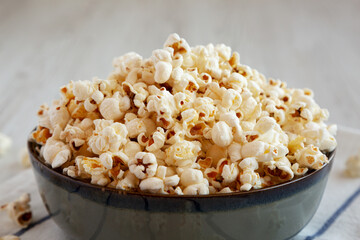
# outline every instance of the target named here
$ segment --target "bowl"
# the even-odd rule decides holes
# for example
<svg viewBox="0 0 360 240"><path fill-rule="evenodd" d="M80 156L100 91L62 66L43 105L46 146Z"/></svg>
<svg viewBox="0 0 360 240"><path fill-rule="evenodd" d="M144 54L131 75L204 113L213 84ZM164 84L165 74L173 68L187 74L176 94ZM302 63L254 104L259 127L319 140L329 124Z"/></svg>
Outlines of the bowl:
<svg viewBox="0 0 360 240"><path fill-rule="evenodd" d="M30 139L27 144L38 188L44 204L51 217L69 238L76 239L169 239L288 239L295 235L309 222L319 206L333 162L335 151L328 154L330 162L321 169L311 172L302 177L270 187L249 191L223 194L197 195L167 195L131 192L94 185L84 181L71 178L45 164L38 151L39 145Z"/></svg>

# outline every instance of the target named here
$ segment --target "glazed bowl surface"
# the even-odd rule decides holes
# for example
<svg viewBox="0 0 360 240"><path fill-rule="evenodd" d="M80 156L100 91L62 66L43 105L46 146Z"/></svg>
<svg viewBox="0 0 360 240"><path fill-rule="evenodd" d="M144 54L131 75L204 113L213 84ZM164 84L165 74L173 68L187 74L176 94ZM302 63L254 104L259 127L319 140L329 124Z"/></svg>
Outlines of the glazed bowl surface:
<svg viewBox="0 0 360 240"><path fill-rule="evenodd" d="M32 165L39 191L45 206L54 221L70 239L143 239L288 239L297 234L311 219L315 213L320 203L334 159L335 151L328 154L329 162L322 169L311 172L302 177L270 187L244 192L190 196L166 195L134 192L130 192L94 185L87 182L71 178L45 164L38 151L39 146L29 138L28 148Z"/></svg>

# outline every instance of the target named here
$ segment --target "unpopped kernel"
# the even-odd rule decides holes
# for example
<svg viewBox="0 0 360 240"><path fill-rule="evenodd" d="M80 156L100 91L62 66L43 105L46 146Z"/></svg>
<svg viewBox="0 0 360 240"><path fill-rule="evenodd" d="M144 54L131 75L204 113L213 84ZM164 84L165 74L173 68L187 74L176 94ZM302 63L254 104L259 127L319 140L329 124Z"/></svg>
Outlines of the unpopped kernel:
<svg viewBox="0 0 360 240"><path fill-rule="evenodd" d="M325 154L334 150L336 146L336 125L325 125L329 115L328 111L319 107L315 101L313 92L308 89L289 89L286 83L272 78L268 79L256 70L241 63L239 54L223 44L190 47L186 40L175 34L171 34L166 41L163 48L154 50L151 57L144 58L133 52L115 58L113 62L114 69L106 79L95 78L91 80L73 81L60 88L61 98L49 106L43 104L38 112L39 124L32 137L42 146L41 153L46 163L55 168L61 168L64 174L96 184L124 190L166 194L203 194L228 193L261 188L284 182L305 174L313 169L319 169L329 162Z"/></svg>

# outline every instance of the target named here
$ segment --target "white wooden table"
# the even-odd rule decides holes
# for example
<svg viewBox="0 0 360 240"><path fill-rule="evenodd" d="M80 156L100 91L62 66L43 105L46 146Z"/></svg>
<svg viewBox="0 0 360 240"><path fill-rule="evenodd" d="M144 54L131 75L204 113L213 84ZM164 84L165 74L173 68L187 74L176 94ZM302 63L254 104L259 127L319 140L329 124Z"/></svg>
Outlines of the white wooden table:
<svg viewBox="0 0 360 240"><path fill-rule="evenodd" d="M112 68L111 62L114 56L118 56L130 51L135 51L146 57L150 56L152 50L161 47L169 33L176 32L186 39L190 45L213 43L225 43L241 54L241 62L257 69L268 77L278 78L287 82L290 87L302 88L307 87L314 90L316 99L321 106L329 109L331 115L330 122L345 126L360 129L360 53L359 49L360 37L360 1L286 1L268 1L264 0L252 1L154 1L71 1L25 1L1 0L0 5L0 131L10 136L14 143L9 153L0 159L0 182L21 171L18 155L20 148L25 146L28 134L37 123L36 114L38 107L42 104L58 97L58 88L71 80L90 79L94 76L106 77Z"/></svg>
<svg viewBox="0 0 360 240"><path fill-rule="evenodd" d="M321 106L329 109L331 116L329 122L360 129L360 80L360 52L358 47L360 40L360 1L354 1L183 1L44 1L24 1L0 0L0 131L10 136L14 142L11 154L0 162L14 161L20 148L25 145L28 133L37 124L36 113L39 105L59 97L58 90L60 86L71 80L90 79L94 76L106 77L112 68L111 62L114 56L118 56L130 51L135 51L144 56L150 56L152 50L161 47L169 33L176 32L188 40L190 45L212 43L225 43L240 53L242 62L255 68L267 75L286 81L290 87L308 87L314 90L316 99ZM0 170L0 180L14 172ZM12 163L14 171L18 166Z"/></svg>

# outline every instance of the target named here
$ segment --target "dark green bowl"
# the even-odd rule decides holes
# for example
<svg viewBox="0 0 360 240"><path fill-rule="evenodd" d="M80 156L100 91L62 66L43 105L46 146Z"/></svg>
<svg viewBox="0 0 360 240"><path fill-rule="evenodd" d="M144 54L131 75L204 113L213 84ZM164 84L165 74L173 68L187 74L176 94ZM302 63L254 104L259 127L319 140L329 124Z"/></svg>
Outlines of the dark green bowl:
<svg viewBox="0 0 360 240"><path fill-rule="evenodd" d="M178 196L130 192L98 186L66 176L46 165L36 149L38 145L29 139L28 148L39 191L45 205L49 213L58 226L72 239L97 239L101 240L120 239L259 239L287 239L297 234L311 219L318 207L324 191L335 153L334 151L328 155L330 162L321 169L310 173L300 178L267 188L242 192L223 194L195 196Z"/></svg>

